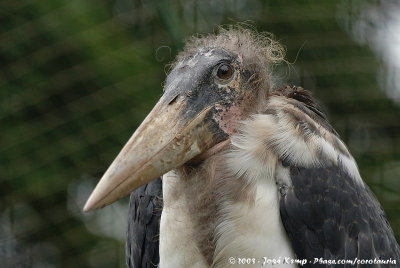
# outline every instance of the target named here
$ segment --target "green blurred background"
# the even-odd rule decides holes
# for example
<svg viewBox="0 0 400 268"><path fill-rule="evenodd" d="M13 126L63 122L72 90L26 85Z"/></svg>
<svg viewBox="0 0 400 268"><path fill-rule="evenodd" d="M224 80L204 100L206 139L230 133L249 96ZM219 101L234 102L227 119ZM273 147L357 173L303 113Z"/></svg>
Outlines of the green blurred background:
<svg viewBox="0 0 400 268"><path fill-rule="evenodd" d="M1 0L0 5L0 253L1 267L125 267L124 245L127 213L127 198L99 211L85 214L81 212L84 203L100 177L161 94L167 65L184 45L184 39L195 33L213 32L217 25L249 20L261 31L271 31L287 49L287 59L294 64L290 71L286 65L278 70L282 80L302 86L312 91L322 104L332 123L350 149L358 163L362 176L376 194L385 209L398 240L400 236L400 8L398 1L354 0L332 1L311 0L297 1L226 0L214 1L186 0L177 1L161 0L20 0Z"/></svg>

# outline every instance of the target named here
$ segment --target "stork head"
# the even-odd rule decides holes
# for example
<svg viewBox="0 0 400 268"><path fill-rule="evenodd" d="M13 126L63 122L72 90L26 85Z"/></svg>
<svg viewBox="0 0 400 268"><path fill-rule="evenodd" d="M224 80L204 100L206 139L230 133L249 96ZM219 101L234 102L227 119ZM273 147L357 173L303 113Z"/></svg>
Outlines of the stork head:
<svg viewBox="0 0 400 268"><path fill-rule="evenodd" d="M161 98L127 143L101 179L84 207L85 211L105 206L127 195L134 190L169 171L195 159L199 159L208 152L226 143L235 131L239 121L255 111L258 103L262 103L267 99L270 86L270 67L283 58L283 50L279 44L266 35L258 34L250 30L234 27L227 29L221 29L219 35L211 35L190 40L183 51L178 56L167 78L163 94Z"/></svg>

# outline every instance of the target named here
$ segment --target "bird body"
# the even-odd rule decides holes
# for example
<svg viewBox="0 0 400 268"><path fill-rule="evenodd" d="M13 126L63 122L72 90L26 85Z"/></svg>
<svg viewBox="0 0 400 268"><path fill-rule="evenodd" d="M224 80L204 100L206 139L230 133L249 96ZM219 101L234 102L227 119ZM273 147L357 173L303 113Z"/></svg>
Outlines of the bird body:
<svg viewBox="0 0 400 268"><path fill-rule="evenodd" d="M126 262L128 267L138 267L149 268L156 267L159 262L159 241L160 219L162 208L162 186L161 179L157 179L131 193L129 208L130 206L130 211L128 219L129 224L128 226L126 246Z"/></svg>
<svg viewBox="0 0 400 268"><path fill-rule="evenodd" d="M85 206L85 210L104 206L162 174L163 207L159 226L146 223L145 233L151 235L159 227L159 267L228 267L246 260L246 266L258 267L269 259L284 267L297 267L299 260L306 268L316 264L324 267L333 265L325 261L356 260L396 260L385 264L395 268L400 257L400 250L384 212L373 194L361 178L355 161L310 94L300 87L289 86L274 88L272 69L273 64L282 60L282 48L268 36L260 36L249 30L231 28L219 34L193 39L179 55L166 81L164 95L121 152L104 176ZM131 210L132 214L150 218L154 215L153 211L135 206ZM142 241L143 233L131 232L131 241ZM133 267L152 267L141 260L133 262ZM132 198L147 200L135 193ZM147 253L139 249L142 257ZM133 152L144 152L138 155Z"/></svg>
<svg viewBox="0 0 400 268"><path fill-rule="evenodd" d="M229 265L228 258L234 256L243 258L250 256L259 260L264 257L272 259L282 256L290 257L294 256L286 234L280 221L279 210L279 205L276 198L277 194L277 188L273 180L269 181L263 180L247 193L243 193L241 189L243 186L240 181L230 183L216 171L215 176L210 184L204 184L202 174L197 174L196 178L190 177L186 182L191 189L177 194L174 189L165 189L163 193L164 199L164 206L161 219L160 238L160 267L210 267L213 263L214 267L224 267ZM178 175L181 171L173 171L163 176L164 187L178 184L182 185L182 177ZM212 168L213 160L200 168ZM215 186L226 185L214 191ZM215 156L214 160L218 161L219 156ZM194 197L196 189L198 191Z"/></svg>
<svg viewBox="0 0 400 268"><path fill-rule="evenodd" d="M303 88L287 87L276 92L266 104L264 112L254 115L250 119L242 121L237 134L232 135L230 143L222 150L197 166L182 167L163 176L164 193L164 206L161 219L160 240L160 267L228 267L230 257L280 260L284 266L290 266L294 264L284 262L295 260L295 256L313 260L319 255L298 254L308 249L301 244L307 242L305 237L296 237L291 234L301 230L300 236L305 236L315 228L321 228L321 236L329 237L330 241L317 240L314 249L321 251L323 258L330 259L363 257L363 253L357 250L372 246L368 251L375 257L380 257L373 247L374 238L370 237L364 242L352 240L349 228L358 222L371 232L380 232L383 237L388 236L386 248L394 251L393 258L400 255L389 226L386 221L380 226L376 226L371 213L379 219L384 214L372 193L361 179L355 162L342 142L323 116L314 105L294 99L296 97L311 101L309 94ZM321 205L315 208L305 206L308 198L314 198L313 191L307 188L315 187L319 177L322 181L322 189L318 189ZM354 243L355 250L335 245L346 241L335 241L338 234ZM303 208L292 207L292 202L299 202L300 197L304 199ZM292 212L306 214L294 218L304 223L294 222ZM361 193L348 196L356 186ZM295 240L290 242L285 227L291 232L290 237ZM364 230L359 230L358 235L370 235ZM360 214L354 214L353 205L360 210ZM330 169L334 175L322 172ZM337 209L329 214L326 211ZM280 219L283 212L285 219ZM325 224L332 221L332 226ZM374 213L369 210L374 207ZM253 267L260 266L258 262Z"/></svg>

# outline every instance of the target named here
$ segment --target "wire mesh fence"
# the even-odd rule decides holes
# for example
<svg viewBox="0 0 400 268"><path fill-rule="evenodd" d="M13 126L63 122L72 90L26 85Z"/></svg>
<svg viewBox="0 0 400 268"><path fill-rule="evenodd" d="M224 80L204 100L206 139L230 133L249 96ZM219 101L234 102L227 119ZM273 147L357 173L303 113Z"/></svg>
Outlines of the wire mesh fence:
<svg viewBox="0 0 400 268"><path fill-rule="evenodd" d="M398 239L400 235L400 130L399 82L400 42L399 34L392 39L384 37L400 29L400 22L395 15L399 13L400 7L396 2L362 1L286 1L232 0L210 1L131 0L71 1L60 0L24 1L2 0L0 4L0 127L0 260L5 267L124 267L124 242L126 229L127 203L125 199L102 210L86 214L81 212L84 202L102 174L162 93L162 85L166 70L165 66L183 46L185 38L194 33L211 32L218 25L251 19L258 30L272 32L287 49L287 57L293 67L283 66L279 73L281 80L300 85L313 92L323 106L331 121L357 160L363 178L375 193L386 211Z"/></svg>

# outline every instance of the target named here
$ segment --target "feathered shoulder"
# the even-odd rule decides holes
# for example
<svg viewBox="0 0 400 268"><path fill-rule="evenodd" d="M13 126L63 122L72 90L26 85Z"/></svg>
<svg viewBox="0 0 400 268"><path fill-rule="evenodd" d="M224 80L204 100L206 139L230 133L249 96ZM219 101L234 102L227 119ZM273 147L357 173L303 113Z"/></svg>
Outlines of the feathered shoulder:
<svg viewBox="0 0 400 268"><path fill-rule="evenodd" d="M304 112L315 121L319 123L332 133L339 137L339 135L330 124L326 116L322 111L320 106L317 102L312 96L310 91L304 89L304 88L291 85L286 85L286 86L276 90L272 92L272 96L281 96L287 98L290 104L294 106Z"/></svg>

